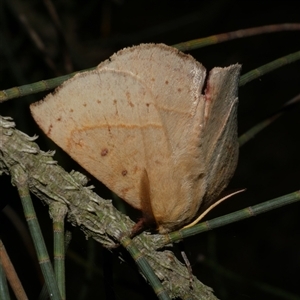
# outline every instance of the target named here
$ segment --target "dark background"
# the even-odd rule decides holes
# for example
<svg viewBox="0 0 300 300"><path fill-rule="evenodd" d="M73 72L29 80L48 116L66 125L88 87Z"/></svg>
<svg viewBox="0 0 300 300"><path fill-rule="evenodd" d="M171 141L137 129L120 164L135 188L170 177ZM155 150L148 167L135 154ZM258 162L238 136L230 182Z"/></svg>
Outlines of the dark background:
<svg viewBox="0 0 300 300"><path fill-rule="evenodd" d="M197 38L244 28L270 24L300 22L298 1L183 1L138 1L134 0L96 1L53 1L61 23L63 34L58 34L43 1L33 0L1 1L0 16L0 88L4 89L49 78L94 66L121 48L144 42L162 42L170 45ZM300 269L300 207L298 203L185 240L185 248L195 275L204 283L213 288L219 299L300 299L299 273ZM212 218L292 192L299 189L300 173L300 145L299 141L300 121L300 108L295 107L243 147L240 152L239 165L229 188L247 188L246 192L228 200L213 211L206 219ZM66 261L68 299L97 299L104 296L103 264L112 258L114 287L117 299L153 299L153 294L130 264L120 262L117 257L111 256L96 243L86 241L83 233L76 228ZM192 55L209 69L215 66L224 66L238 62L243 64L242 74L272 60L300 49L300 32L283 32L242 39L191 51ZM240 99L238 119L240 134L271 114L299 92L300 82L299 75L300 63L296 62L261 78L240 89ZM30 299L36 299L41 286L36 271L19 235L6 214L0 214L0 227L2 238L28 293ZM57 148L41 132L34 123L28 109L29 104L42 98L44 93L8 101L0 106L1 115L13 117L18 128L30 135L39 134L41 138L37 141L43 150ZM7 202L24 219L16 190L12 187L8 176L0 176L1 203ZM37 199L33 200L51 253L51 226L46 207ZM86 259L92 249L96 256L97 272L90 278L86 277L85 270L79 259ZM45 47L45 52L40 51L29 37L28 30L21 21L22 16L26 18L30 28L37 32ZM69 171L73 169L82 170L59 149L55 158ZM104 197L111 198L110 194L97 188L97 192ZM44 60L48 55L52 60L53 68Z"/></svg>

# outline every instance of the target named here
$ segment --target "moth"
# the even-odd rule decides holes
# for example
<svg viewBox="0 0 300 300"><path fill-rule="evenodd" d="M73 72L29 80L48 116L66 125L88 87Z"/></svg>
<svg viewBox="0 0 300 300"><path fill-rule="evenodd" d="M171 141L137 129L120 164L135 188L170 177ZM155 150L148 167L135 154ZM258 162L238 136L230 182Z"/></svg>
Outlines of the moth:
<svg viewBox="0 0 300 300"><path fill-rule="evenodd" d="M142 44L121 50L102 63L94 70L80 73L65 82L41 101L30 105L32 116L43 131L50 138L85 169L130 205L142 212L143 216L137 226L144 227L154 226L162 234L178 229L192 221L200 212L213 203L228 184L235 170L238 157L237 123L238 85L241 65L237 64L225 68L215 67L207 75L205 67L191 56L163 44Z"/></svg>

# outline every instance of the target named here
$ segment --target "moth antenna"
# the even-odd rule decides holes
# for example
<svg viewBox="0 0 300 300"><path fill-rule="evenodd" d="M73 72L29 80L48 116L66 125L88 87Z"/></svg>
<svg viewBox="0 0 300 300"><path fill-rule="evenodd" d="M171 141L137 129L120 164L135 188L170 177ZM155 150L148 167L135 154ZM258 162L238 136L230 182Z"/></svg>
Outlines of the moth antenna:
<svg viewBox="0 0 300 300"><path fill-rule="evenodd" d="M232 193L220 199L207 208L198 218L191 223L183 227L183 229L189 228L195 225L201 220L203 219L205 215L206 215L214 208L225 200L233 196L246 190L247 189L243 189Z"/></svg>

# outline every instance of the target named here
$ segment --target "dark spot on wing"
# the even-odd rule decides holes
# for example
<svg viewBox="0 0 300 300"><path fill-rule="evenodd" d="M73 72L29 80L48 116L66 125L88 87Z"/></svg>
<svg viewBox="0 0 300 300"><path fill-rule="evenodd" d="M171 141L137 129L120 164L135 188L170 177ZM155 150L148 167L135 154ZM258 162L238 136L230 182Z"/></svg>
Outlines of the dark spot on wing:
<svg viewBox="0 0 300 300"><path fill-rule="evenodd" d="M126 94L127 101L130 106L133 107L134 107L134 105L131 100L131 96L130 92L127 91Z"/></svg>
<svg viewBox="0 0 300 300"><path fill-rule="evenodd" d="M48 129L47 134L48 135L50 135L52 130L53 126L51 123Z"/></svg>
<svg viewBox="0 0 300 300"><path fill-rule="evenodd" d="M108 149L107 148L103 148L101 151L101 156L106 156L108 153Z"/></svg>

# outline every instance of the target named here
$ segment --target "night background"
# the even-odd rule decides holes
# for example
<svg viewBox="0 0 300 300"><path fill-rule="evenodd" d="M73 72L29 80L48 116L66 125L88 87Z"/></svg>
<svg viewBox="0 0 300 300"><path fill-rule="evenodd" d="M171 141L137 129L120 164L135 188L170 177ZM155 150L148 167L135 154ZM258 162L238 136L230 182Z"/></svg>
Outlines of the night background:
<svg viewBox="0 0 300 300"><path fill-rule="evenodd" d="M28 0L0 0L0 90L59 76L95 66L121 48L150 42L171 45L198 38L240 29L271 24L300 22L298 1L191 1L187 0L147 1L126 0L86 1L53 1L63 31L57 30L47 8L48 1ZM221 299L300 299L299 275L300 271L300 202L255 217L186 239L184 246L195 276L206 285L212 287L217 297ZM237 169L228 189L247 188L246 192L227 200L208 215L206 220L272 199L298 190L300 181L300 108L296 106L241 148ZM104 284L103 263L111 259L113 269L113 282L116 299L156 299L151 289L130 263L123 262L92 240L87 241L80 229L76 228L66 258L67 299L95 299L104 298ZM240 39L188 52L209 70L216 66L227 66L237 62L243 65L242 74L282 56L300 50L300 31L287 31ZM240 135L276 111L286 102L299 93L300 81L300 61L279 69L248 84L239 90L238 126ZM0 215L0 231L1 237L30 299L37 299L42 285L35 267L11 218L3 211ZM41 93L0 103L1 116L11 116L16 123L16 128L31 136L37 133L40 137L37 142L43 151L57 149L54 159L68 171L74 170L84 171L43 134L33 120L29 111L29 104L44 97L48 93ZM16 188L11 185L9 176L3 174L0 178L0 205L8 203L10 208L25 221ZM48 208L33 196L36 210L50 254L52 245L51 221L48 214ZM94 252L96 271L91 278L87 277L83 264L90 252ZM90 183L96 186L95 192L107 200L113 196L92 178ZM33 29L44 44L44 50L38 49L29 34ZM131 215L135 221L137 215Z"/></svg>

